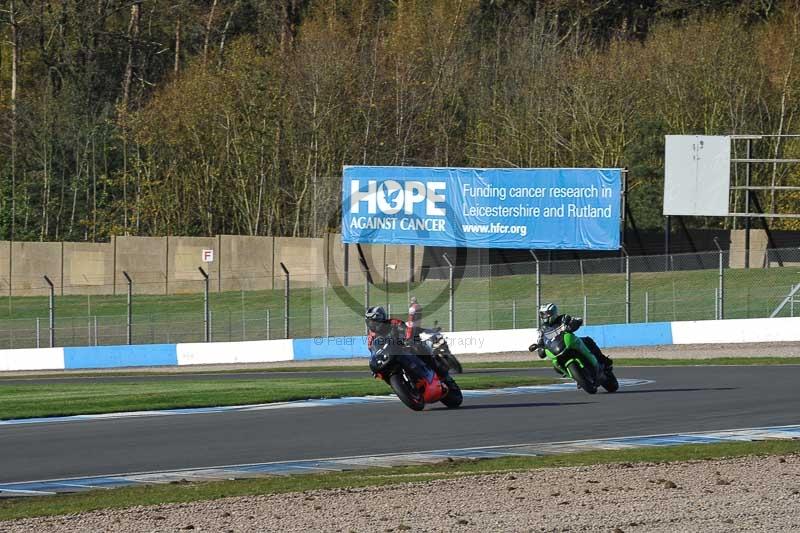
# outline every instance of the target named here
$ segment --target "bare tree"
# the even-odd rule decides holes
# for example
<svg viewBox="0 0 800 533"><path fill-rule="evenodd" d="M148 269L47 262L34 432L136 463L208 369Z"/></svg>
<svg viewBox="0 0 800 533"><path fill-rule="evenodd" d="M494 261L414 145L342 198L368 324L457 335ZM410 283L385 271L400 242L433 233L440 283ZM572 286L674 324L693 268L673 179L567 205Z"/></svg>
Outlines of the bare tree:
<svg viewBox="0 0 800 533"><path fill-rule="evenodd" d="M17 93L18 81L19 59L20 54L19 45L19 32L17 16L14 0L9 0L9 22L11 30L12 62L11 66L12 70L10 99L11 117L11 207L10 240L13 241L15 236L16 202L16 176L17 170L16 166L17 152Z"/></svg>
<svg viewBox="0 0 800 533"><path fill-rule="evenodd" d="M210 38L210 35L213 23L214 16L218 0L213 0L213 1L207 20L205 31L205 36L203 50L203 64L205 65L207 61L208 50Z"/></svg>

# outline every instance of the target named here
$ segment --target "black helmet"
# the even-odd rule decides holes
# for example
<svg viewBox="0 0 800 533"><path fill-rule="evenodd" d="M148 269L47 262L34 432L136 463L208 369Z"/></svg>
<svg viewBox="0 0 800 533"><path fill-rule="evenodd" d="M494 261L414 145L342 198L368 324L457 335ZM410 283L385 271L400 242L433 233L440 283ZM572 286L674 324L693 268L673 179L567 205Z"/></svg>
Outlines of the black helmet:
<svg viewBox="0 0 800 533"><path fill-rule="evenodd" d="M556 305L552 303L541 304L538 311L540 320L542 324L549 326L553 324L556 319L558 315L558 310Z"/></svg>
<svg viewBox="0 0 800 533"><path fill-rule="evenodd" d="M365 321L366 325L369 330L380 334L388 323L388 318L386 312L383 307L377 306L368 308L365 314Z"/></svg>

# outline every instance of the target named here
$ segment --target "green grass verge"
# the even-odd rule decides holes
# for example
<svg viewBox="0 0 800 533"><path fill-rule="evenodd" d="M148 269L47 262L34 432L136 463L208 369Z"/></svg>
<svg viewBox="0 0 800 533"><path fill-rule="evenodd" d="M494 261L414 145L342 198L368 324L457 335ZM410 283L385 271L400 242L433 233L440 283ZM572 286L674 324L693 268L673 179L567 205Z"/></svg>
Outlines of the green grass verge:
<svg viewBox="0 0 800 533"><path fill-rule="evenodd" d="M457 461L425 466L399 467L390 469L378 468L347 472L264 477L245 480L145 486L94 491L76 494L0 500L0 520L71 514L101 509L116 509L142 505L154 505L211 500L235 496L261 495L324 489L381 486L510 471L516 472L551 467L562 467L617 463L663 462L741 457L755 455L781 455L800 452L800 441L777 441L745 442L588 452L540 457L515 457L473 461Z"/></svg>
<svg viewBox="0 0 800 533"><path fill-rule="evenodd" d="M23 375L0 375L0 385L6 380L43 379L117 377L170 376L185 374L211 376L221 374L293 373L326 372L367 371L366 358L362 364L346 363L334 366L299 366L205 370L182 368L179 372L158 369L145 371L127 370L118 371L104 370L89 372L58 371L45 374L32 371ZM692 359L622 358L614 358L615 367L650 366L753 365L800 365L800 357L754 357L739 357ZM531 359L520 361L488 361L462 362L463 368L476 370L489 369L550 368L550 362Z"/></svg>
<svg viewBox="0 0 800 533"><path fill-rule="evenodd" d="M290 378L279 379L183 380L72 383L54 384L32 384L0 386L0 419L10 419L180 408L254 404L307 399L390 394L391 390L384 382L368 378L328 378L324 377ZM496 376L467 375L458 377L458 384L465 389L505 387L554 383L556 379L527 376Z"/></svg>

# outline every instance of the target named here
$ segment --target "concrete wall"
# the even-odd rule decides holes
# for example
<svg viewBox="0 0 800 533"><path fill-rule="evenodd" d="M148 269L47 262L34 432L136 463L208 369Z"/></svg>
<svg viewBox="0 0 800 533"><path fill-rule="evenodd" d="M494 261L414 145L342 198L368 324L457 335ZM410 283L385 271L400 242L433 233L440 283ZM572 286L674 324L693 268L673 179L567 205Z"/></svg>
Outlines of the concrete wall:
<svg viewBox="0 0 800 533"><path fill-rule="evenodd" d="M282 262L290 272L291 283L292 287L317 287L325 285L325 240L321 238L310 238L300 239L285 237L275 237L274 242L274 249L273 272L275 286L282 286L285 278L280 265Z"/></svg>
<svg viewBox="0 0 800 533"><path fill-rule="evenodd" d="M14 242L11 250L13 262L11 276L12 290L14 294L41 295L48 295L49 288L42 276L47 275L55 286L56 294L61 294L62 284L62 243L52 242Z"/></svg>
<svg viewBox="0 0 800 533"><path fill-rule="evenodd" d="M221 290L225 291L234 290L265 290L273 288L274 239L269 237L224 235L220 237L219 263L218 267L221 274Z"/></svg>
<svg viewBox="0 0 800 533"><path fill-rule="evenodd" d="M209 275L210 291L218 292L220 288L219 272L220 256L220 237L167 237L168 241L167 249L168 265L168 294L196 293L204 291L204 278L199 269L200 267ZM204 262L202 256L203 250L213 250L214 254L213 262Z"/></svg>
<svg viewBox="0 0 800 533"><path fill-rule="evenodd" d="M123 272L127 272L133 281L135 294L166 294L168 290L168 237L144 237L122 236L112 238L112 247L116 255L115 264L115 294L125 294L127 285Z"/></svg>
<svg viewBox="0 0 800 533"><path fill-rule="evenodd" d="M766 252L768 245L768 240L766 232L762 229L750 229L750 242L749 265L752 268L761 268L765 266L766 258ZM745 244L746 230L731 230L730 235L730 268L745 268L745 263L746 249Z"/></svg>
<svg viewBox="0 0 800 533"><path fill-rule="evenodd" d="M65 242L63 250L63 294L67 295L78 294L109 294L113 293L114 265L113 249L106 243L81 243Z"/></svg>

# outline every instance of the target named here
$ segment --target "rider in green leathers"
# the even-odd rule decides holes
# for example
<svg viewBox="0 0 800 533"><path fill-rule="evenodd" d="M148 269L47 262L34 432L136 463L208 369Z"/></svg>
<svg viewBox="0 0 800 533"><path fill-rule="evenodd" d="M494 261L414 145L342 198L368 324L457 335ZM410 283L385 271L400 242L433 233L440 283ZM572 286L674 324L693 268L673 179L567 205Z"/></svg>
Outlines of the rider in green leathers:
<svg viewBox="0 0 800 533"><path fill-rule="evenodd" d="M537 351L539 358L545 358L544 343L545 336L550 332L563 326L564 330L570 332L574 332L580 328L583 323L582 318L568 315L559 315L557 306L553 303L547 303L539 306L540 325L538 329L540 333L538 342L529 346L529 351L533 352ZM594 340L590 337L581 337L583 344L602 367L611 370L614 362L604 354Z"/></svg>

